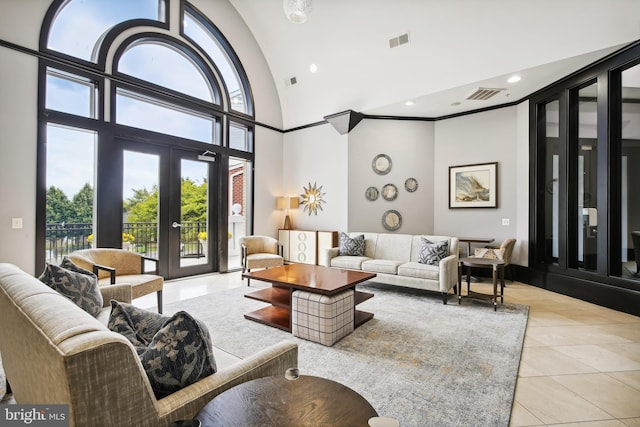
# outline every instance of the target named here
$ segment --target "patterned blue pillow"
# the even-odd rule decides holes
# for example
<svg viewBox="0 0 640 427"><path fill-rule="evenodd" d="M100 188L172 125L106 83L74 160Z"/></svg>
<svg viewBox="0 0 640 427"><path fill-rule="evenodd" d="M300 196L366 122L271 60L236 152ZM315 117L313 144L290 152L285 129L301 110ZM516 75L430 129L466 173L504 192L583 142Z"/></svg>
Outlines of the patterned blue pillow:
<svg viewBox="0 0 640 427"><path fill-rule="evenodd" d="M97 278L93 273L83 270L76 266L76 267L84 272L74 271L55 265L47 263L44 271L38 279L58 292L68 298L81 308L90 314L95 317L101 312L103 305L103 298L99 288Z"/></svg>
<svg viewBox="0 0 640 427"><path fill-rule="evenodd" d="M137 308L131 305L111 300L112 310L108 325L109 329L122 334L134 345L157 398L161 398L216 372L217 368L212 349L212 342L206 326L184 311L180 311L169 317Z"/></svg>
<svg viewBox="0 0 640 427"><path fill-rule="evenodd" d="M434 243L427 239L422 237L418 255L418 262L423 264L434 265L438 265L440 260L445 259L448 255L448 241L445 240Z"/></svg>
<svg viewBox="0 0 640 427"><path fill-rule="evenodd" d="M365 240L364 235L359 235L351 238L345 233L341 232L339 236L339 255L343 256L364 256L365 248Z"/></svg>

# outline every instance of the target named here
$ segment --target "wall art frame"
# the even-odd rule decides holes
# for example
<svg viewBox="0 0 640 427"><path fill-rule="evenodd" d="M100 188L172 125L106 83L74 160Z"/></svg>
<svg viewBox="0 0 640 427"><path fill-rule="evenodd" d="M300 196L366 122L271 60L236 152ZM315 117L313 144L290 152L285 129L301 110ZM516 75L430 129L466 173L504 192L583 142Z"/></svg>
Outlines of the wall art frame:
<svg viewBox="0 0 640 427"><path fill-rule="evenodd" d="M497 208L498 204L498 162L474 164L455 166L449 166L449 209L462 208Z"/></svg>

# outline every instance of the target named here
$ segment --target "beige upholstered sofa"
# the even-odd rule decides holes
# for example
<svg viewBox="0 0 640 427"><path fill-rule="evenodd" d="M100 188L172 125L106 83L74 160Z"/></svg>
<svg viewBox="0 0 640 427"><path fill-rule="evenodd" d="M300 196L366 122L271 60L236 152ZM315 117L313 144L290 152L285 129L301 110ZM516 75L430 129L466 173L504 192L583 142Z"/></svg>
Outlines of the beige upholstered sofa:
<svg viewBox="0 0 640 427"><path fill-rule="evenodd" d="M108 329L102 322L107 320L109 313L108 307L96 319L68 299L12 264L0 264L0 349L4 370L18 404L69 404L70 426L122 426L148 427L168 426L176 420L191 419L204 405L221 392L238 384L257 378L274 375L283 375L288 368L297 367L297 344L287 341L280 342L242 360L213 346L218 369L216 373L161 399L156 398L134 348L126 338ZM107 306L111 298L126 302L131 299L131 287L127 285L115 285L101 288Z"/></svg>
<svg viewBox="0 0 640 427"><path fill-rule="evenodd" d="M104 286L116 284L127 284L131 285L133 299L155 292L157 292L158 312L162 314L162 297L164 278L157 274L157 260L132 252L120 249L108 248L93 248L73 252L68 256L72 262L83 269L94 272L98 277L100 286ZM147 272L144 265L148 262L155 263L155 272Z"/></svg>
<svg viewBox="0 0 640 427"><path fill-rule="evenodd" d="M363 234L365 238L365 247L364 256L357 256L339 255L339 248L327 249L326 266L331 267L370 272L378 275L371 281L426 290L441 292L445 305L447 302L449 291L457 285L458 279L458 239L454 237L442 236L355 232L347 233L351 238ZM418 263L419 249L423 237L433 242L448 241L448 256L440 260L436 266Z"/></svg>

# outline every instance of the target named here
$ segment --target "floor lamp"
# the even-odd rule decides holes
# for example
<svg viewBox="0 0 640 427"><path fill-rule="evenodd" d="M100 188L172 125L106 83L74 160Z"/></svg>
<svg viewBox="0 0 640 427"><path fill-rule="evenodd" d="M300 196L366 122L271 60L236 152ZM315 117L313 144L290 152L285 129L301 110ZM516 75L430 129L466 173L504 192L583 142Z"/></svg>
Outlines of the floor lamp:
<svg viewBox="0 0 640 427"><path fill-rule="evenodd" d="M279 197L277 200L277 208L281 210L285 210L286 214L284 222L283 229L288 230L292 229L293 225L291 219L289 215L289 209L295 209L299 207L299 199L296 197Z"/></svg>

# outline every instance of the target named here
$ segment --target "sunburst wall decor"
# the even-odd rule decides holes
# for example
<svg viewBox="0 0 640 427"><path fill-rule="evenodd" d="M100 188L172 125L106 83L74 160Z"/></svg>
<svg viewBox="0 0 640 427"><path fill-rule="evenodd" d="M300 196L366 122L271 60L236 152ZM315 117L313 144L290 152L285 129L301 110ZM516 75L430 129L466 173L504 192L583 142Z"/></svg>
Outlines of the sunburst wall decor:
<svg viewBox="0 0 640 427"><path fill-rule="evenodd" d="M323 197L326 193L321 193L322 186L318 187L316 182L312 186L310 182L308 187L303 187L304 193L300 195L302 198L301 203L303 206L303 210L310 216L312 212L317 216L318 210L322 210L322 203L324 203Z"/></svg>

